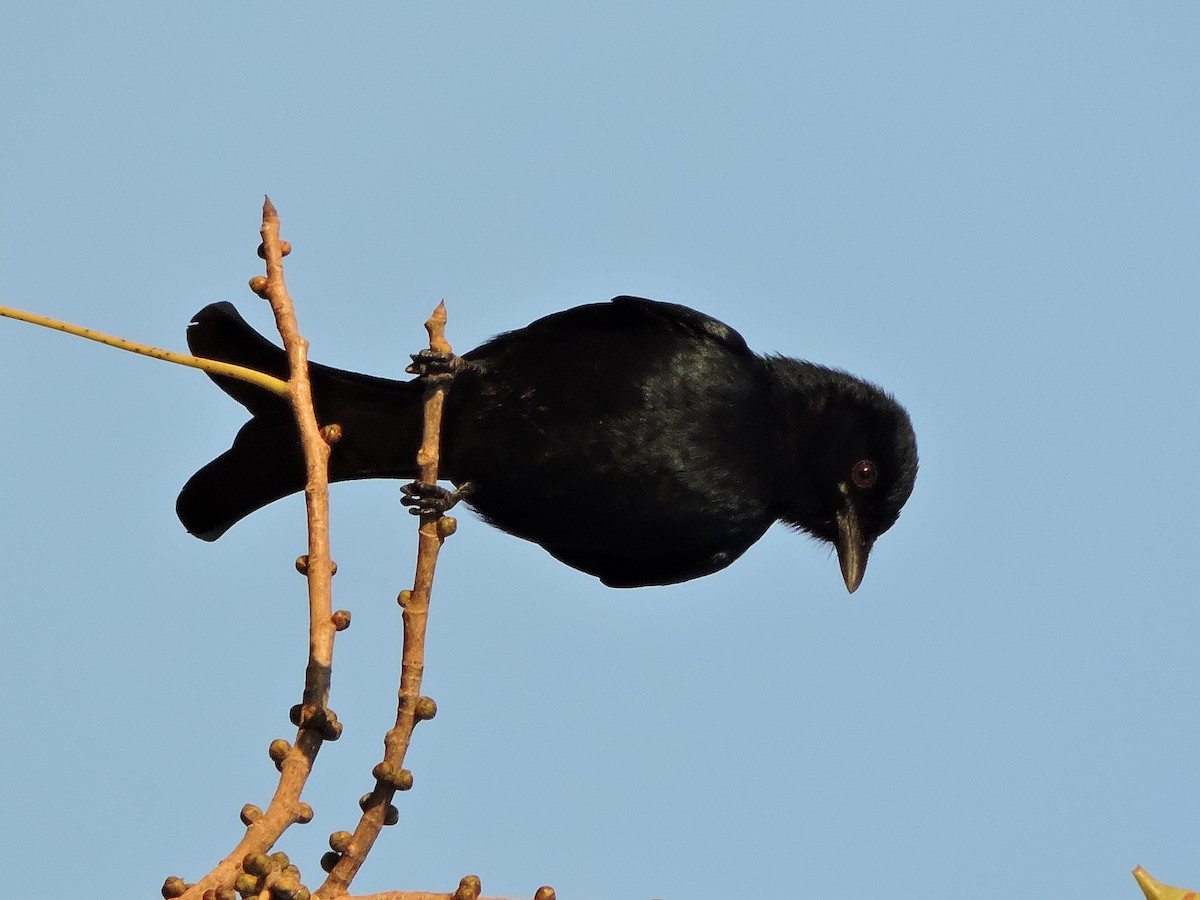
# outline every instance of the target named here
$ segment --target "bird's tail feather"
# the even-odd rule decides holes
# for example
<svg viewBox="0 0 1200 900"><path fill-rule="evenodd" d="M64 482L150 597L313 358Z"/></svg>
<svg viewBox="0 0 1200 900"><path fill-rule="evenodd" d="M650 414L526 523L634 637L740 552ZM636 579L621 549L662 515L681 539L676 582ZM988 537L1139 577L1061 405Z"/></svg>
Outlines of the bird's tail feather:
<svg viewBox="0 0 1200 900"><path fill-rule="evenodd" d="M231 448L195 473L183 488L177 501L177 514L189 532L205 540L215 540L238 521L263 506L304 488L306 478L297 429L289 403L280 397L247 382L220 376L210 376L217 385L249 410L253 417L239 432ZM340 424L343 437L331 447L330 481L378 477L413 477L419 440L421 388L413 381L401 382L310 364L314 401L319 424ZM288 376L286 353L254 330L229 303L216 303L202 309L188 328L188 344L194 355L245 366L285 380Z"/></svg>

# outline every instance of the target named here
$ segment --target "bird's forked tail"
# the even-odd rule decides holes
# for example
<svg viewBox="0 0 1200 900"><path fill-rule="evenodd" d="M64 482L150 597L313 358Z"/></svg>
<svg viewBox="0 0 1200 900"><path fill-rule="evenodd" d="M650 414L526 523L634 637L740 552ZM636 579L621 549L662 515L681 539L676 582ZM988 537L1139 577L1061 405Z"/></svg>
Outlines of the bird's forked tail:
<svg viewBox="0 0 1200 900"><path fill-rule="evenodd" d="M177 515L189 532L204 540L216 540L238 521L263 506L305 488L306 475L297 427L288 401L260 387L225 376L210 376L219 387L249 410L253 417L238 433L231 448L196 472L183 487L176 504ZM345 371L311 363L309 368L318 423L341 425L342 438L331 447L330 481L379 477L413 478L420 433L420 386L414 381L402 382ZM187 331L188 345L194 355L244 366L287 380L288 364L285 352L254 330L228 302L209 304L195 316Z"/></svg>

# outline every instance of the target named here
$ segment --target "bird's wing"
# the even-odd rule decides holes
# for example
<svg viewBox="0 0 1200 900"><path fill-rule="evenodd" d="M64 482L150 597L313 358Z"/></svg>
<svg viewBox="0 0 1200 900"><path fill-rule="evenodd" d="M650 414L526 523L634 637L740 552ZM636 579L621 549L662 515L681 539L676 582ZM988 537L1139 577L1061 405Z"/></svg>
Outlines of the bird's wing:
<svg viewBox="0 0 1200 900"><path fill-rule="evenodd" d="M560 356L559 363L574 371L591 365L596 360L611 361L619 357L631 384L642 377L633 362L664 358L665 347L674 346L691 355L705 352L705 348L743 359L758 359L738 332L718 320L685 306L630 296L618 296L607 302L586 304L539 318L524 328L500 334L463 355L465 359L485 366L522 367L536 355L538 376L558 380L562 374L549 375L556 367L549 362Z"/></svg>
<svg viewBox="0 0 1200 900"><path fill-rule="evenodd" d="M649 316L660 319L704 338L712 340L724 345L726 349L740 355L752 355L752 352L739 332L722 322L696 310L682 305L626 295L615 297L610 301L619 310L641 317Z"/></svg>

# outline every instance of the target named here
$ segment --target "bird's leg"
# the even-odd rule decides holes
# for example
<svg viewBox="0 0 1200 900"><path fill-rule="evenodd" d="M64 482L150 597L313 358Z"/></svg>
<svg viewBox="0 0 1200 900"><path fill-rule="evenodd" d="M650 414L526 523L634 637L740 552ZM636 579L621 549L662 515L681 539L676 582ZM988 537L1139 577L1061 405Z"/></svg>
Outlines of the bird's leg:
<svg viewBox="0 0 1200 900"><path fill-rule="evenodd" d="M416 481L401 487L402 505L410 507L410 513L414 515L444 513L469 495L472 487L471 482L465 482L452 491L436 484Z"/></svg>

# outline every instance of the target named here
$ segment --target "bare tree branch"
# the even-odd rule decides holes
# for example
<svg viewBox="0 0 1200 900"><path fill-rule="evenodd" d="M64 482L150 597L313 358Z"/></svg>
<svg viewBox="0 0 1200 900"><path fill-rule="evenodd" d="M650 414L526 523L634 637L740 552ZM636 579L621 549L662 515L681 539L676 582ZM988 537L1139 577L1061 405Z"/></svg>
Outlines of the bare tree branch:
<svg viewBox="0 0 1200 900"><path fill-rule="evenodd" d="M386 736L384 758L373 771L377 784L362 804L363 814L355 830L339 852L336 847L325 863L332 863L326 880L316 893L317 898L333 898L344 894L385 824L393 824L398 814L391 802L396 792L411 788L414 776L402 766L417 722L436 715L435 701L419 695L423 675L426 626L437 558L443 541L455 530L456 522L438 510L422 512L418 534L418 555L413 589L402 591L398 599L403 609L403 641L401 674L396 723ZM420 482L434 486L438 479L442 409L452 376L448 373L423 375L425 382L423 440L417 456ZM442 302L426 322L431 354L451 360L452 350L445 337L446 311Z"/></svg>
<svg viewBox="0 0 1200 900"><path fill-rule="evenodd" d="M307 481L305 491L308 525L308 553L296 563L307 578L309 605L309 649L302 703L293 709L293 721L298 727L295 743L272 742L271 755L282 773L268 809L260 815L255 807L243 808L246 834L230 854L210 873L186 890L184 898L199 900L206 891L232 885L241 873L248 873L247 862L267 852L290 825L312 819L312 809L299 798L323 741L339 737L341 727L328 705L335 624L332 608L331 581L334 569L330 553L328 502L328 439L336 438L336 429L322 430L316 422L308 373L307 342L301 335L284 278L282 258L291 248L280 240L278 213L268 197L264 203L260 253L267 263L265 285L253 280L252 287L269 301L289 360L288 393L299 430L305 459Z"/></svg>

